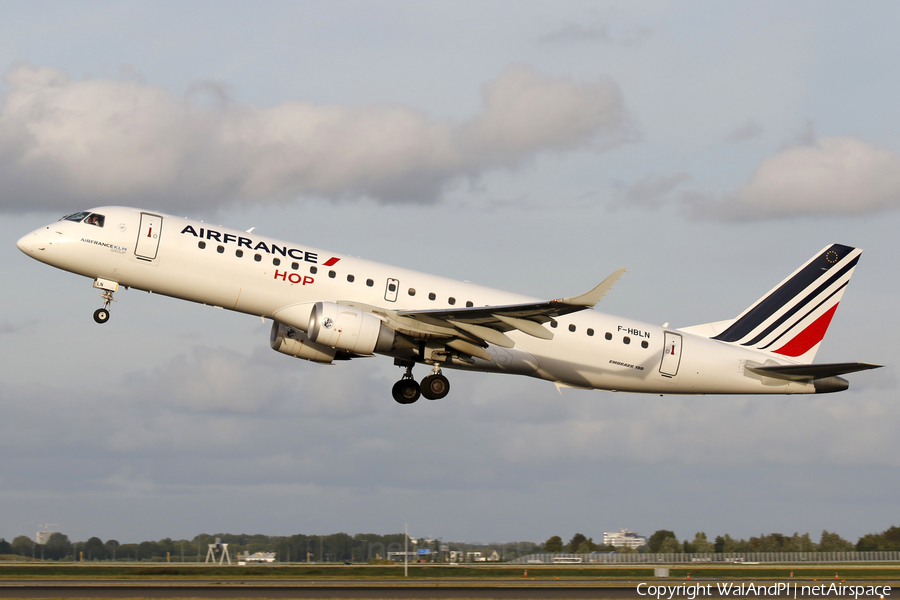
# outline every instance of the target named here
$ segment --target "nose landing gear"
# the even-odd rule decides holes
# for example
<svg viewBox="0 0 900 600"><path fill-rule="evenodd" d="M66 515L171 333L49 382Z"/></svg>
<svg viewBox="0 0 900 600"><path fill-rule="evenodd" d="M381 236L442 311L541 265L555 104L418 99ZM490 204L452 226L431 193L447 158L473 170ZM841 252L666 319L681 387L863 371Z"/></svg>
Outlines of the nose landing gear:
<svg viewBox="0 0 900 600"><path fill-rule="evenodd" d="M106 323L110 317L109 307L111 302L115 302L113 295L114 291L118 288L118 283L101 279L96 279L94 283L94 287L102 290L101 297L104 301L104 307L96 310L93 314L94 321L100 324Z"/></svg>

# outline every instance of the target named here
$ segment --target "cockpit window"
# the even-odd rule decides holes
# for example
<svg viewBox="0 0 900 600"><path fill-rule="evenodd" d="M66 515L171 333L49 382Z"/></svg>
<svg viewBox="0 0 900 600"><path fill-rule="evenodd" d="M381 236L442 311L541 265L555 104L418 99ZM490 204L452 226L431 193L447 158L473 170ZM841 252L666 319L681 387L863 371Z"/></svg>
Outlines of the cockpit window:
<svg viewBox="0 0 900 600"><path fill-rule="evenodd" d="M93 225L99 227L103 227L105 219L104 215L98 215L100 214L93 213L84 220L85 224Z"/></svg>
<svg viewBox="0 0 900 600"><path fill-rule="evenodd" d="M66 220L78 222L82 221L86 216L91 213L82 211L65 216L59 220Z"/></svg>

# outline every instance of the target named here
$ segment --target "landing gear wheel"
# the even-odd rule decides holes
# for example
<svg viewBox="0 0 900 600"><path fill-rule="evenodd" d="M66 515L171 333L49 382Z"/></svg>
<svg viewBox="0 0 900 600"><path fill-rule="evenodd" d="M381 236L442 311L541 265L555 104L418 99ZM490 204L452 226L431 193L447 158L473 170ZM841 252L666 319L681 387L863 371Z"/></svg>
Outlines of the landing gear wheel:
<svg viewBox="0 0 900 600"><path fill-rule="evenodd" d="M448 395L450 388L449 379L439 373L427 376L422 381L420 387L422 396L430 400L436 400L444 398Z"/></svg>
<svg viewBox="0 0 900 600"><path fill-rule="evenodd" d="M110 319L110 314L108 310L104 308L99 308L93 314L94 321L100 324L106 323Z"/></svg>
<svg viewBox="0 0 900 600"><path fill-rule="evenodd" d="M411 404L417 401L420 395L420 389L418 383L412 379L406 379L404 378L394 384L392 390L392 394L395 401L401 404Z"/></svg>

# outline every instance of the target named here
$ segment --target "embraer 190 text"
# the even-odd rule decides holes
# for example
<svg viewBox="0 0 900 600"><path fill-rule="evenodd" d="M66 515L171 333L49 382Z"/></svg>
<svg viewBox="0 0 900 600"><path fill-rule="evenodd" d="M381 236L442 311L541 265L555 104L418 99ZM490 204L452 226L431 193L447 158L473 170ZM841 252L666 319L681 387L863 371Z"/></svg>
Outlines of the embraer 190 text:
<svg viewBox="0 0 900 600"><path fill-rule="evenodd" d="M863 251L835 243L822 250L735 319L679 329L656 326L591 310L625 271L619 269L586 294L545 301L374 262L159 213L124 207L103 207L73 214L22 237L17 245L28 257L91 278L106 304L93 314L99 324L109 320L109 304L120 285L272 319L271 348L290 356L323 363L382 354L390 356L406 372L393 387L393 398L404 405L424 396L434 401L449 393L449 382L442 372L443 367L533 376L553 382L559 387L667 394L797 394L842 391L849 385L840 375L878 367L867 363L811 364ZM431 366L431 373L418 384L411 372L417 362Z"/></svg>

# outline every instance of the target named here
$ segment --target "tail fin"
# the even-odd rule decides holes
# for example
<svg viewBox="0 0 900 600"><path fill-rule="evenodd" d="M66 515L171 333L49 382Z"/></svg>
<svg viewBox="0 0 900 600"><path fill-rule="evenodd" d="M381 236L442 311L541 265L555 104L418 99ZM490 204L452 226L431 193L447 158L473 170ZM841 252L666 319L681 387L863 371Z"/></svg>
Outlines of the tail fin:
<svg viewBox="0 0 900 600"><path fill-rule="evenodd" d="M718 340L792 358L803 364L812 362L863 250L837 244L825 248L731 322L717 323L715 329L718 334L710 337Z"/></svg>

